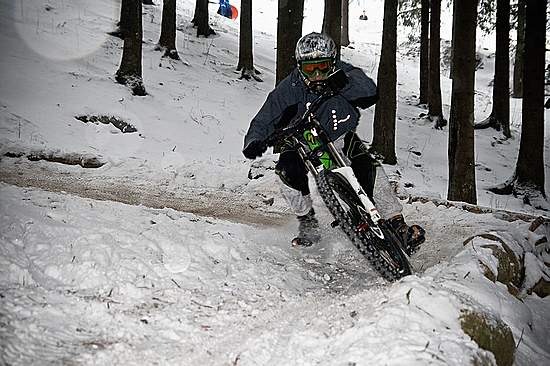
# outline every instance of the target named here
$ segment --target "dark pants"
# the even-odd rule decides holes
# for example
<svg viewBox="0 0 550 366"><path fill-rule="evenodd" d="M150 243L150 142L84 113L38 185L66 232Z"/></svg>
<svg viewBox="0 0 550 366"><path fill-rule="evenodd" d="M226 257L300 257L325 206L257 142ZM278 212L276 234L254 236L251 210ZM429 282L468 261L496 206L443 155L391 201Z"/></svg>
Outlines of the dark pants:
<svg viewBox="0 0 550 366"><path fill-rule="evenodd" d="M379 164L368 152L366 146L354 132L348 132L344 139L344 152L351 162L351 167L359 182L369 197L373 199L374 182L376 177L376 168ZM280 158L274 169L284 184L301 192L304 196L310 193L308 184L307 169L296 151L291 145L283 144L281 148Z"/></svg>

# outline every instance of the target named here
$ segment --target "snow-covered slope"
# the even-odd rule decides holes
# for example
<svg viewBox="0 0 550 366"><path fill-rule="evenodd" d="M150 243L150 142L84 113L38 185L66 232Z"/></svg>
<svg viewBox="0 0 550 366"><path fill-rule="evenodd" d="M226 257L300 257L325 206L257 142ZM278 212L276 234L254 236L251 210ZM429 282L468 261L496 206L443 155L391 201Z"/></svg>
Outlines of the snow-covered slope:
<svg viewBox="0 0 550 366"><path fill-rule="evenodd" d="M388 365L421 364L462 365L474 359L496 362L462 331L459 318L465 308L485 313L508 324L517 345L517 365L546 364L550 359L548 300L523 292L518 301L502 283L486 279L479 262L496 272L498 262L483 245L496 245L494 241L477 237L464 248L465 239L493 230L521 255L534 249L527 239L527 222L510 223L490 214L478 215L454 208L417 203L404 205L407 218L428 228L428 241L412 259L417 274L392 285L380 279L338 231L329 227L330 216L315 196L315 206L327 235L315 249L295 250L287 244L297 226L278 194L272 167L276 156L268 155L252 166L240 153L247 126L274 84L276 0L254 2L255 62L264 83L237 80L238 23L213 14L211 20L218 37L197 39L189 25L195 1L179 0L177 45L182 62L163 60L154 48L160 28L161 6L144 6L143 77L149 96L134 97L112 77L120 61L122 41L105 33L113 29L119 13L119 1L14 1L0 0L0 180L26 188L0 183L0 361L4 364L225 364L252 365L265 364ZM417 62L402 49L399 59L397 146L399 165L387 169L399 182L401 193L445 198L447 131L433 130L431 123L419 117L424 110L416 106ZM512 175L519 142L520 103L512 101L513 139L503 141L496 131L477 132L478 202L489 207L541 214L513 197L491 195L485 188ZM342 56L376 75L381 35L382 0L351 2L352 48L343 49ZM490 113L492 58L477 75L476 119ZM75 116L110 114L137 128L136 133L123 133L111 125L84 123ZM322 11L317 0L306 0L304 32L321 29ZM42 159L99 162L102 167L90 168L26 159L31 155ZM364 111L360 134L370 140L373 109ZM442 78L444 108L448 114L450 79ZM365 7L370 20L357 19ZM536 281L541 275L533 268L528 272Z"/></svg>
<svg viewBox="0 0 550 366"><path fill-rule="evenodd" d="M422 364L463 365L483 357L493 359L492 354L483 351L461 330L459 316L467 309L485 312L508 324L519 347L515 358L519 365L543 364L548 361L549 300L527 295L521 301L509 294L505 286L486 279L477 261L480 257L490 268L499 264L482 246L492 241L481 239L462 250L462 242L469 236L490 227L497 229L503 237L523 236L527 223L506 224L490 215L479 215L423 204L408 208L409 214L440 219L440 224L454 222L458 227L441 230L436 241L429 241L412 262L418 268L431 267L421 275L408 277L392 285L381 280L339 232L331 230L317 248L293 251L288 245L287 231L295 229L292 222L279 228L250 226L178 212L170 209L156 210L2 185L0 191L2 244L0 254L1 319L2 359L6 364L147 364L188 365L205 364L278 365L282 364L363 365L399 365ZM452 252L461 254L436 264ZM322 215L323 225L328 227L328 216Z"/></svg>

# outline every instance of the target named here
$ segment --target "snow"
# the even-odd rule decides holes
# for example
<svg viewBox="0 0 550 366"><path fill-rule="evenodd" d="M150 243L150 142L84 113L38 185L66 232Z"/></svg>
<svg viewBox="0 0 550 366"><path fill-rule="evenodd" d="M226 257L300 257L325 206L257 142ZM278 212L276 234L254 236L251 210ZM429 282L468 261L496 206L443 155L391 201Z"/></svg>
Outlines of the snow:
<svg viewBox="0 0 550 366"><path fill-rule="evenodd" d="M297 225L277 191L277 180L272 169L277 156L270 153L252 164L241 156L242 141L249 123L274 85L275 43L277 0L254 1L254 59L264 83L241 81L235 69L238 53L238 22L215 15L216 6L211 4L211 22L218 36L198 39L189 24L195 1L178 0L177 47L183 62L164 59L154 49L160 27L161 6L144 6L143 75L148 97L134 97L112 77L120 61L122 41L107 35L119 17L118 1L0 1L0 103L0 362L6 364L251 365L278 364L331 365L465 365L481 355L495 362L492 353L483 350L459 327L462 310L479 310L507 323L517 345L515 365L550 364L550 300L521 290L520 300L510 294L505 285L485 278L480 262L496 274L498 261L485 246L500 243L476 235L493 232L519 255L525 255L527 286L549 276L542 247L535 244L545 232L530 233L527 221L509 222L494 214L476 214L431 203L403 203L407 220L427 228L428 240L411 259L416 273L392 284L382 280L340 232L330 227L331 217L314 191L314 205L326 235L314 248L296 249L288 244ZM447 129L437 130L419 115L426 111L417 105L418 62L403 45L398 56L397 167L386 167L390 176L398 182L400 193L445 199L447 183ZM495 130L476 131L476 158L479 204L488 207L548 216L516 198L491 194L487 189L511 177L517 155L521 122L521 100L511 100L512 139L506 140ZM376 76L382 27L382 1L351 2L350 14L352 48L343 49L342 56ZM479 38L478 50L484 57L484 67L476 73L476 121L490 113L493 60L491 35ZM44 161L29 161L22 153L62 157L95 157L104 164L96 169ZM111 125L84 123L74 118L82 114L115 116L138 128L136 133L123 133ZM305 0L304 32L320 29L323 14L318 1ZM359 133L371 141L374 108L363 112ZM444 115L449 116L451 80L442 76ZM442 37L449 40L449 9L443 9ZM546 110L545 155L550 154L549 114ZM365 8L370 20L357 19ZM546 177L550 176L550 165L546 159Z"/></svg>

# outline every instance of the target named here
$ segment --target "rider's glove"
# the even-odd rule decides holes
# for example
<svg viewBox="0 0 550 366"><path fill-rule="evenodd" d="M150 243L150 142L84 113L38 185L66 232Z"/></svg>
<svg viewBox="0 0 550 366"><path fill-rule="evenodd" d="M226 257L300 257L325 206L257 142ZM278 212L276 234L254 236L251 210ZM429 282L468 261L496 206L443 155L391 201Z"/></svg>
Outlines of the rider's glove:
<svg viewBox="0 0 550 366"><path fill-rule="evenodd" d="M243 150L243 154L246 158L250 159L254 159L258 157L261 157L263 153L267 150L267 146L265 142L264 141L256 140L251 140L244 148Z"/></svg>

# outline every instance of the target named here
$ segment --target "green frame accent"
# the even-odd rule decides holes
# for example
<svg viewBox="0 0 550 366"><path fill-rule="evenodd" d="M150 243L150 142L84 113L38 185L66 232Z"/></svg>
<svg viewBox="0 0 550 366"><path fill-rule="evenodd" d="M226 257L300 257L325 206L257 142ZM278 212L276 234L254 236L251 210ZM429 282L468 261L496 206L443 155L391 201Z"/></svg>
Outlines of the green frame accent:
<svg viewBox="0 0 550 366"><path fill-rule="evenodd" d="M318 138L315 136L311 130L306 130L302 133L304 138L311 150L315 150L316 149L322 145ZM329 170L333 168L333 162L328 152L324 151L322 155L319 158L324 167Z"/></svg>

